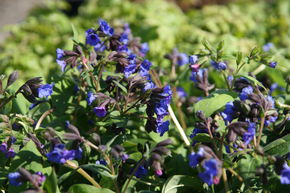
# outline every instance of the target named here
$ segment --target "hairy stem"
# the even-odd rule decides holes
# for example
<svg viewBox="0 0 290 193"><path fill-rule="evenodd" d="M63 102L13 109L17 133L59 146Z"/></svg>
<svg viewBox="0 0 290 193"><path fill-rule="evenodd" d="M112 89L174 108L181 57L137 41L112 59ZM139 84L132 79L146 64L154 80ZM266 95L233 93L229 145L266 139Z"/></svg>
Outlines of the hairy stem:
<svg viewBox="0 0 290 193"><path fill-rule="evenodd" d="M261 119L261 124L259 129L259 133L257 143L257 145L260 145L261 138L264 126L265 120L265 115L263 115L263 117Z"/></svg>
<svg viewBox="0 0 290 193"><path fill-rule="evenodd" d="M51 113L55 110L54 109L50 109L48 110L42 114L42 115L38 121L34 129L35 130L37 130L40 126L42 122L45 118L46 117Z"/></svg>
<svg viewBox="0 0 290 193"><path fill-rule="evenodd" d="M101 188L101 186L86 172L81 168L79 168L76 164L71 161L67 160L65 164L65 166L69 167L70 168L74 169L85 178L92 184L97 188Z"/></svg>

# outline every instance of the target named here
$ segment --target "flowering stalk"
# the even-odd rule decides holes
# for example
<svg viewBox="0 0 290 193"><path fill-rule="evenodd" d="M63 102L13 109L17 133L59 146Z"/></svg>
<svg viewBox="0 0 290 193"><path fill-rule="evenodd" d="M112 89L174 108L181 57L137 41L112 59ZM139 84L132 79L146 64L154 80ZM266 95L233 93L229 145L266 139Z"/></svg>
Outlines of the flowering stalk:
<svg viewBox="0 0 290 193"><path fill-rule="evenodd" d="M168 110L171 117L179 132L184 142L185 142L186 146L190 146L190 143L184 131L176 117L170 105L169 104Z"/></svg>
<svg viewBox="0 0 290 193"><path fill-rule="evenodd" d="M65 166L69 167L70 168L74 169L85 178L90 182L97 188L101 188L101 186L87 173L81 168L79 168L76 164L71 161L67 160L65 164Z"/></svg>
<svg viewBox="0 0 290 193"><path fill-rule="evenodd" d="M47 116L54 111L54 109L50 109L48 110L42 114L42 115L38 121L36 125L34 130L37 130L40 126L45 117Z"/></svg>
<svg viewBox="0 0 290 193"><path fill-rule="evenodd" d="M260 145L261 135L262 137L262 132L264 127L265 119L265 115L263 115L263 117L261 119L261 124L259 129L259 133L257 141L257 145Z"/></svg>

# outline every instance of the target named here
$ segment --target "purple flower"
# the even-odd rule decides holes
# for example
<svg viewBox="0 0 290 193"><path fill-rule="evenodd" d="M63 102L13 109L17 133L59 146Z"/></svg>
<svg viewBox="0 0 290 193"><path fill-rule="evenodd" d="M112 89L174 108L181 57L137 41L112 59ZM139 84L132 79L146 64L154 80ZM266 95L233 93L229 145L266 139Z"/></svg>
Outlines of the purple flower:
<svg viewBox="0 0 290 193"><path fill-rule="evenodd" d="M49 161L61 164L64 164L67 160L71 160L74 159L75 155L75 153L74 151L70 151L66 149L64 144L58 144L56 145L55 145L52 151L46 154L47 157Z"/></svg>
<svg viewBox="0 0 290 193"><path fill-rule="evenodd" d="M193 71L190 77L190 81L191 79L192 81L197 83L199 79L202 79L203 77L204 71L208 70L206 69L199 69L197 72Z"/></svg>
<svg viewBox="0 0 290 193"><path fill-rule="evenodd" d="M0 146L0 151L4 153L8 152L7 151L7 149L8 147L6 142L2 142L2 144Z"/></svg>
<svg viewBox="0 0 290 193"><path fill-rule="evenodd" d="M59 48L57 48L56 51L57 58L58 60L62 59L65 55L65 54L64 50L63 50Z"/></svg>
<svg viewBox="0 0 290 193"><path fill-rule="evenodd" d="M233 102L229 102L225 105L225 109L222 113L221 111L221 114L224 120L230 122L234 119L233 116L235 112L236 109Z"/></svg>
<svg viewBox="0 0 290 193"><path fill-rule="evenodd" d="M187 64L188 64L189 60L189 58L187 54L183 53L178 53L177 58L177 64L180 66Z"/></svg>
<svg viewBox="0 0 290 193"><path fill-rule="evenodd" d="M156 85L152 82L150 81L145 83L145 87L142 89L145 91L150 90L156 87Z"/></svg>
<svg viewBox="0 0 290 193"><path fill-rule="evenodd" d="M140 51L143 58L147 53L149 51L149 47L148 43L144 43L142 45L141 43Z"/></svg>
<svg viewBox="0 0 290 193"><path fill-rule="evenodd" d="M271 108L274 108L275 106L275 102L272 96L267 96L266 98L269 103L271 104Z"/></svg>
<svg viewBox="0 0 290 193"><path fill-rule="evenodd" d="M105 51L107 47L106 46L103 42L101 42L97 43L94 47L94 50L97 52L101 52Z"/></svg>
<svg viewBox="0 0 290 193"><path fill-rule="evenodd" d="M96 116L101 117L105 117L107 113L106 108L101 106L100 107L96 107L93 109L96 115Z"/></svg>
<svg viewBox="0 0 290 193"><path fill-rule="evenodd" d="M163 136L165 132L169 130L169 127L170 123L168 120L164 122L162 121L157 124L157 130L156 130L159 134L160 132L160 136Z"/></svg>
<svg viewBox="0 0 290 193"><path fill-rule="evenodd" d="M271 123L273 123L277 120L278 116L271 116L267 117L267 120L265 120L265 126L267 126Z"/></svg>
<svg viewBox="0 0 290 193"><path fill-rule="evenodd" d="M138 179L139 178L143 177L147 175L148 171L144 166L140 166L135 173L135 175Z"/></svg>
<svg viewBox="0 0 290 193"><path fill-rule="evenodd" d="M101 42L98 36L94 30L92 29L88 29L86 32L86 44L93 46L95 46L99 43Z"/></svg>
<svg viewBox="0 0 290 193"><path fill-rule="evenodd" d="M246 86L248 87L243 88L241 94L240 92L240 96L239 96L242 101L247 99L249 97L247 96L253 93L253 88L250 86Z"/></svg>
<svg viewBox="0 0 290 193"><path fill-rule="evenodd" d="M129 157L129 155L125 153L124 152L121 156L122 161L125 162Z"/></svg>
<svg viewBox="0 0 290 193"><path fill-rule="evenodd" d="M274 68L276 67L277 63L278 62L273 61L269 63L269 67Z"/></svg>
<svg viewBox="0 0 290 193"><path fill-rule="evenodd" d="M177 93L180 99L181 98L186 98L187 97L187 93L185 91L182 87L177 87Z"/></svg>
<svg viewBox="0 0 290 193"><path fill-rule="evenodd" d="M192 152L189 156L189 163L190 167L194 168L195 167L198 165L201 160L202 158L203 160L204 154L204 150L201 146L201 148L199 148L198 152Z"/></svg>
<svg viewBox="0 0 290 193"><path fill-rule="evenodd" d="M53 92L53 88L54 84L44 84L46 85L41 85L38 89L38 97L41 98L48 98Z"/></svg>
<svg viewBox="0 0 290 193"><path fill-rule="evenodd" d="M20 173L18 172L11 172L13 173L9 173L8 176L9 181L10 185L14 186L18 186L22 185L22 178Z"/></svg>
<svg viewBox="0 0 290 193"><path fill-rule="evenodd" d="M218 173L218 168L217 161L214 159L209 159L211 160L206 160L203 165L203 167L205 170L205 171L199 174L199 177L206 183L210 186L211 185L214 183L214 178Z"/></svg>
<svg viewBox="0 0 290 193"><path fill-rule="evenodd" d="M114 33L114 29L108 25L108 24L105 20L101 19L100 18L98 22L99 24L99 30L103 32L105 35L112 36Z"/></svg>
<svg viewBox="0 0 290 193"><path fill-rule="evenodd" d="M290 168L287 164L286 162L283 166L283 170L281 172L280 176L281 176L280 178L281 184L290 184Z"/></svg>
<svg viewBox="0 0 290 193"><path fill-rule="evenodd" d="M81 147L79 147L75 150L71 150L74 151L74 159L81 159L82 157L83 151Z"/></svg>
<svg viewBox="0 0 290 193"><path fill-rule="evenodd" d="M120 52L124 52L128 54L130 54L131 51L128 49L127 45L120 45L119 47L118 45L117 51Z"/></svg>
<svg viewBox="0 0 290 193"><path fill-rule="evenodd" d="M13 144L18 140L13 136L11 136L10 139L11 143Z"/></svg>
<svg viewBox="0 0 290 193"><path fill-rule="evenodd" d="M127 78L136 71L136 67L137 69L135 58L137 57L133 54L130 54L127 59L128 59L128 63L129 62L127 66L125 66L124 70L124 74L126 78Z"/></svg>
<svg viewBox="0 0 290 193"><path fill-rule="evenodd" d="M248 145L253 139L256 133L256 124L251 122L249 122L249 125L247 129L247 133L246 131L243 135L243 139L245 143L245 145Z"/></svg>
<svg viewBox="0 0 290 193"><path fill-rule="evenodd" d="M97 159L96 164L99 165L101 164L106 166L107 164L107 162L105 160L101 159L102 160L98 160Z"/></svg>
<svg viewBox="0 0 290 193"><path fill-rule="evenodd" d="M122 33L119 40L121 40L119 41L126 45L130 42L129 41L128 34L126 33Z"/></svg>
<svg viewBox="0 0 290 193"><path fill-rule="evenodd" d="M37 182L39 183L37 184L40 184L46 180L46 176L41 172L37 172L34 174L38 176Z"/></svg>
<svg viewBox="0 0 290 193"><path fill-rule="evenodd" d="M6 152L5 157L7 158L11 158L15 157L16 154L15 151L11 148Z"/></svg>
<svg viewBox="0 0 290 193"><path fill-rule="evenodd" d="M198 56L196 55L193 55L189 56L189 63L192 64L196 64L198 60Z"/></svg>
<svg viewBox="0 0 290 193"><path fill-rule="evenodd" d="M60 65L62 72L64 72L67 64L64 60L60 60L58 59L55 61L59 64L57 65Z"/></svg>
<svg viewBox="0 0 290 193"><path fill-rule="evenodd" d="M227 64L224 62L217 62L212 60L211 62L210 62L213 67L217 70L225 70L227 68Z"/></svg>
<svg viewBox="0 0 290 193"><path fill-rule="evenodd" d="M149 76L149 72L150 68L152 65L152 63L148 60L146 59L141 63L140 68L139 74L142 76L146 76L147 77Z"/></svg>
<svg viewBox="0 0 290 193"><path fill-rule="evenodd" d="M270 43L265 44L263 47L263 51L267 52L271 50L274 46L274 44L270 42Z"/></svg>
<svg viewBox="0 0 290 193"><path fill-rule="evenodd" d="M95 93L93 93L90 91L89 91L87 96L87 100L86 98L88 104L91 105L96 98L97 97L93 94Z"/></svg>

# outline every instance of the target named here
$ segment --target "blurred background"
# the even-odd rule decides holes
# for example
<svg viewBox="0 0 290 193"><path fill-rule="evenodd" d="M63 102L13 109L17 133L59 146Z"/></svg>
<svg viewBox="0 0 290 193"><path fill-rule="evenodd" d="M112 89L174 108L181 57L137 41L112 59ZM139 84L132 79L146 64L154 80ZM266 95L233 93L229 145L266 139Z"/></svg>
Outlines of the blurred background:
<svg viewBox="0 0 290 193"><path fill-rule="evenodd" d="M84 40L85 30L97 24L97 19L102 18L114 25L129 23L135 36L140 36L143 42L149 42L150 48L149 59L158 67L168 67L168 62L162 57L176 47L181 52L193 54L202 46L201 41L205 39L214 44L222 40L225 41L226 52L229 56L228 60L231 61L231 54L237 51L247 52L254 47L262 48L266 43L273 43L272 50L279 64L276 71L266 69L263 74L270 78L271 82L276 82L282 86L285 85L285 78L289 71L290 51L289 47L290 43L290 0L284 0L154 0L0 0L0 72L6 74L15 70L19 71L23 80L33 76L43 76L48 82L52 75L61 71L55 61L55 48L72 49L72 24L77 28L80 40Z"/></svg>

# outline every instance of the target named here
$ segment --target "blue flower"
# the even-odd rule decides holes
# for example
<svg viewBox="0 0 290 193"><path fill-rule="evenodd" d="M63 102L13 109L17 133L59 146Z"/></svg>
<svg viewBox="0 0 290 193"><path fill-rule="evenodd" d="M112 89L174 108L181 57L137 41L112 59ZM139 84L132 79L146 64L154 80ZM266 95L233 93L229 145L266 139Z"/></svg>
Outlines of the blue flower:
<svg viewBox="0 0 290 193"><path fill-rule="evenodd" d="M161 134L159 135L162 136L163 136L165 132L169 130L169 127L170 123L168 120L164 122L162 121L158 123L156 131Z"/></svg>
<svg viewBox="0 0 290 193"><path fill-rule="evenodd" d="M38 176L37 182L39 183L37 184L40 184L46 180L46 176L41 172L37 172L34 174Z"/></svg>
<svg viewBox="0 0 290 193"><path fill-rule="evenodd" d="M101 117L105 117L107 113L106 108L101 106L100 107L96 107L93 109L96 115L96 116Z"/></svg>
<svg viewBox="0 0 290 193"><path fill-rule="evenodd" d="M150 90L156 87L156 85L151 81L145 83L145 87L142 89L145 91Z"/></svg>
<svg viewBox="0 0 290 193"><path fill-rule="evenodd" d="M203 167L205 170L205 171L199 174L199 177L206 183L210 186L211 185L214 183L214 177L218 174L218 170L217 161L214 159L209 159L211 160L206 160L203 165Z"/></svg>
<svg viewBox="0 0 290 193"><path fill-rule="evenodd" d="M124 152L121 156L122 161L125 162L128 158L129 160L129 155L125 153Z"/></svg>
<svg viewBox="0 0 290 193"><path fill-rule="evenodd" d="M266 98L269 103L270 103L270 107L273 108L275 107L275 102L272 96L267 96Z"/></svg>
<svg viewBox="0 0 290 193"><path fill-rule="evenodd" d="M152 63L148 60L146 59L141 63L140 68L139 74L142 76L146 76L147 77L149 76L149 72L150 68L152 65Z"/></svg>
<svg viewBox="0 0 290 193"><path fill-rule="evenodd" d="M189 56L189 63L192 64L196 64L198 60L198 56L196 55L193 55Z"/></svg>
<svg viewBox="0 0 290 193"><path fill-rule="evenodd" d="M143 177L147 175L148 171L144 166L140 166L137 170L134 175L138 178L139 178Z"/></svg>
<svg viewBox="0 0 290 193"><path fill-rule="evenodd" d="M8 176L9 181L10 185L14 186L18 186L22 185L22 178L20 173L18 172L11 172L13 173L9 173Z"/></svg>
<svg viewBox="0 0 290 193"><path fill-rule="evenodd" d="M190 167L194 168L195 167L199 164L199 163L204 157L204 150L201 146L201 148L199 148L198 152L192 152L189 156L189 163Z"/></svg>
<svg viewBox="0 0 290 193"><path fill-rule="evenodd" d="M274 46L274 44L270 42L270 43L265 44L263 47L263 51L267 52L271 50Z"/></svg>
<svg viewBox="0 0 290 193"><path fill-rule="evenodd" d="M129 41L128 34L126 33L122 33L119 40L121 40L119 41L126 45L130 42Z"/></svg>
<svg viewBox="0 0 290 193"><path fill-rule="evenodd" d="M81 159L82 157L83 151L81 147L79 147L75 150L71 150L74 151L74 159Z"/></svg>
<svg viewBox="0 0 290 193"><path fill-rule="evenodd" d="M137 66L136 63L135 58L137 57L133 54L130 54L127 58L129 63L127 64L129 65L125 66L124 70L124 74L126 78L127 78L136 71Z"/></svg>
<svg viewBox="0 0 290 193"><path fill-rule="evenodd" d="M233 102L229 102L225 105L225 109L222 113L221 111L221 114L224 120L230 122L234 119L233 116L235 112L236 109Z"/></svg>
<svg viewBox="0 0 290 193"><path fill-rule="evenodd" d="M90 91L89 91L87 96L87 100L86 98L88 104L91 105L96 98L97 97L93 94L95 93L93 93Z"/></svg>
<svg viewBox="0 0 290 193"><path fill-rule="evenodd" d="M242 91L239 96L242 101L248 99L248 95L252 94L253 92L253 88L250 86L248 86L244 88L243 87Z"/></svg>
<svg viewBox="0 0 290 193"><path fill-rule="evenodd" d="M251 122L249 122L249 125L247 129L247 133L246 131L243 135L243 139L245 143L245 145L248 145L253 139L256 133L256 124Z"/></svg>
<svg viewBox="0 0 290 193"><path fill-rule="evenodd" d="M187 93L185 91L182 87L177 87L177 93L180 99L181 98L186 98L187 97Z"/></svg>
<svg viewBox="0 0 290 193"><path fill-rule="evenodd" d="M188 64L189 60L189 58L187 54L183 53L178 53L177 58L177 64L180 66L187 64Z"/></svg>
<svg viewBox="0 0 290 193"><path fill-rule="evenodd" d="M11 148L6 152L5 157L7 158L11 158L15 157L16 154L15 151Z"/></svg>
<svg viewBox="0 0 290 193"><path fill-rule="evenodd" d="M99 19L99 22L98 20L100 27L99 25L99 30L103 32L105 35L112 36L114 33L114 29L108 25L108 24L105 20L101 19Z"/></svg>
<svg viewBox="0 0 290 193"><path fill-rule="evenodd" d="M213 67L217 70L225 70L227 68L227 64L224 62L217 62L212 60L211 62L210 62Z"/></svg>
<svg viewBox="0 0 290 193"><path fill-rule="evenodd" d="M118 45L117 51L120 52L124 52L128 54L130 54L131 51L128 49L127 45L120 45L119 47Z"/></svg>
<svg viewBox="0 0 290 193"><path fill-rule="evenodd" d="M101 52L105 51L107 47L106 46L103 42L101 42L97 43L94 47L94 50L97 52Z"/></svg>
<svg viewBox="0 0 290 193"><path fill-rule="evenodd" d="M61 68L62 72L64 72L67 64L64 60L61 60L57 59L56 61Z"/></svg>
<svg viewBox="0 0 290 193"><path fill-rule="evenodd" d="M99 165L101 164L106 166L107 164L107 162L105 160L101 159L102 160L98 160L97 159L96 164Z"/></svg>
<svg viewBox="0 0 290 193"><path fill-rule="evenodd" d="M8 147L6 142L2 142L2 144L0 146L0 151L4 153L8 152L7 151L7 149Z"/></svg>
<svg viewBox="0 0 290 193"><path fill-rule="evenodd" d="M70 151L66 149L64 144L58 144L56 145L55 145L52 151L46 154L47 157L49 161L56 163L63 164L68 160L70 160L74 159L75 155L75 153L74 151Z"/></svg>
<svg viewBox="0 0 290 193"><path fill-rule="evenodd" d="M88 29L86 32L86 44L93 46L95 46L99 43L101 42L98 35L96 33L93 29Z"/></svg>
<svg viewBox="0 0 290 193"><path fill-rule="evenodd" d="M281 184L290 184L290 167L285 163L283 166L283 171L282 169L280 176L281 174L280 180Z"/></svg>
<svg viewBox="0 0 290 193"><path fill-rule="evenodd" d="M62 59L65 55L65 54L64 50L63 50L59 48L57 48L56 51L57 58L58 60Z"/></svg>
<svg viewBox="0 0 290 193"><path fill-rule="evenodd" d="M53 92L53 88L54 84L44 84L46 85L41 85L38 89L38 97L41 98L45 98L47 99Z"/></svg>
<svg viewBox="0 0 290 193"><path fill-rule="evenodd" d="M207 72L207 69L199 69L197 72L193 71L190 77L190 81L191 79L192 81L197 83L199 80L203 78L203 75L206 70Z"/></svg>
<svg viewBox="0 0 290 193"><path fill-rule="evenodd" d="M269 116L268 116L266 121L265 119L265 126L267 126L271 123L273 123L277 120L278 116Z"/></svg>
<svg viewBox="0 0 290 193"><path fill-rule="evenodd" d="M149 47L148 43L145 43L141 44L140 50L142 58L143 57L147 54L148 50L149 52Z"/></svg>
<svg viewBox="0 0 290 193"><path fill-rule="evenodd" d="M276 67L277 63L278 62L273 61L269 63L269 67L274 68Z"/></svg>

